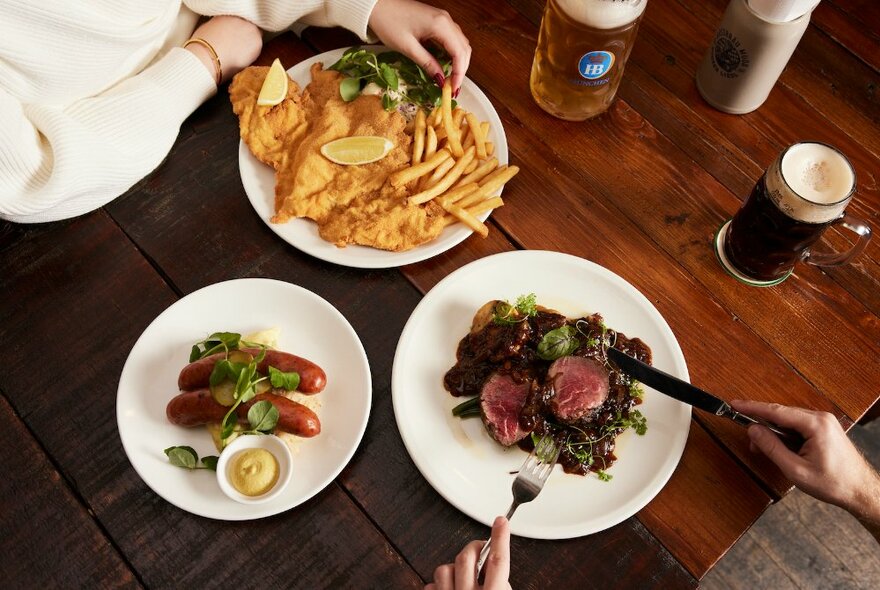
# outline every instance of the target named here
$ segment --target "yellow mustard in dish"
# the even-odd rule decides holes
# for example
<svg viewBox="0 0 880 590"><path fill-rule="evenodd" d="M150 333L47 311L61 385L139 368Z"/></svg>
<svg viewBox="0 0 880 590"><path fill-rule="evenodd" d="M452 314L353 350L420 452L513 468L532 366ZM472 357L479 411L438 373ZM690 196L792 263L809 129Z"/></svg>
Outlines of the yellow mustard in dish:
<svg viewBox="0 0 880 590"><path fill-rule="evenodd" d="M235 454L229 462L227 469L228 478L233 487L242 494L248 496L258 496L269 492L275 485L279 477L279 464L275 456L270 452L261 448L253 448L243 450Z"/></svg>

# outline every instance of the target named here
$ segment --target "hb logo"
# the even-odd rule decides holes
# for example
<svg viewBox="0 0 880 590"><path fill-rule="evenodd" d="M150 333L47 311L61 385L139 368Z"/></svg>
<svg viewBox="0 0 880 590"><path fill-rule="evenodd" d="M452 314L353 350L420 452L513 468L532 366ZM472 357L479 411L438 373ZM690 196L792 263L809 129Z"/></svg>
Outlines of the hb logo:
<svg viewBox="0 0 880 590"><path fill-rule="evenodd" d="M578 65L579 72L582 77L591 80L597 79L609 72L614 62L614 54L606 51L594 51L585 54L580 59Z"/></svg>

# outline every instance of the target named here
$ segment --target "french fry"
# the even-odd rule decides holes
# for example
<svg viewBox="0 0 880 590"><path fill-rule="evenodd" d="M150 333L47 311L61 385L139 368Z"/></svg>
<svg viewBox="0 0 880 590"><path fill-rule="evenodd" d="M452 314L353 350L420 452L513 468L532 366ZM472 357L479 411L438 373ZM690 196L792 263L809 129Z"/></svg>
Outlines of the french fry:
<svg viewBox="0 0 880 590"><path fill-rule="evenodd" d="M466 197L470 193L478 189L479 185L475 183L472 183L453 188L436 198L441 205L445 205L447 203L454 203Z"/></svg>
<svg viewBox="0 0 880 590"><path fill-rule="evenodd" d="M487 160L481 164L474 170L458 181L455 186L459 186L467 183L478 182L495 170L498 165L498 161L496 158L492 158Z"/></svg>
<svg viewBox="0 0 880 590"><path fill-rule="evenodd" d="M494 146L493 142L486 142L486 152L488 156L492 156L494 153Z"/></svg>
<svg viewBox="0 0 880 590"><path fill-rule="evenodd" d="M440 111L440 107L435 106L432 110L430 114L426 118L426 125L434 127L436 126L436 119L441 115Z"/></svg>
<svg viewBox="0 0 880 590"><path fill-rule="evenodd" d="M438 141L442 140L447 138L447 132L444 126L441 126L436 129L436 134Z"/></svg>
<svg viewBox="0 0 880 590"><path fill-rule="evenodd" d="M425 115L423 109L419 108L416 115L415 119L413 147L413 151L411 160L411 164L414 165L419 164L422 160L425 144L425 126L426 128Z"/></svg>
<svg viewBox="0 0 880 590"><path fill-rule="evenodd" d="M495 197L488 199L481 202L476 205L466 209L470 214L476 217L487 211L493 210L504 205L504 203L501 197Z"/></svg>
<svg viewBox="0 0 880 590"><path fill-rule="evenodd" d="M464 170L474 158L475 150L471 147L456 163L443 178L433 185L414 195L409 198L410 203L417 205L429 201L449 189L461 176Z"/></svg>
<svg viewBox="0 0 880 590"><path fill-rule="evenodd" d="M480 123L480 125L484 138L488 138L489 128L490 130L490 125L488 121L484 121Z"/></svg>
<svg viewBox="0 0 880 590"><path fill-rule="evenodd" d="M435 110L433 112L433 119L429 121L432 126L436 128L440 127L443 121L442 106L440 107L435 107Z"/></svg>
<svg viewBox="0 0 880 590"><path fill-rule="evenodd" d="M448 144L453 154L456 158L461 158L464 152L458 134L458 129L454 123L451 105L452 93L451 80L447 79L443 87L441 97L441 105L443 116L443 122L446 132Z"/></svg>
<svg viewBox="0 0 880 590"><path fill-rule="evenodd" d="M466 149L475 144L475 140L472 131L469 127L464 140L462 143L462 149Z"/></svg>
<svg viewBox="0 0 880 590"><path fill-rule="evenodd" d="M432 157L421 163L410 167L404 168L393 173L388 177L393 187L400 187L432 171L445 161L451 157L449 151L441 150L435 153Z"/></svg>
<svg viewBox="0 0 880 590"><path fill-rule="evenodd" d="M444 177L455 164L455 160L453 158L449 158L436 168L430 176L425 176L422 181L419 190L424 190L436 184L440 179Z"/></svg>
<svg viewBox="0 0 880 590"><path fill-rule="evenodd" d="M483 133L482 125L472 113L466 113L466 117L471 137L473 137L473 141L476 148L476 154L479 159L487 159L486 146L486 139Z"/></svg>
<svg viewBox="0 0 880 590"><path fill-rule="evenodd" d="M470 174L476 169L480 162L475 158L468 166L464 171L463 174L468 175ZM455 186L459 185L461 181L461 179L457 182Z"/></svg>
<svg viewBox="0 0 880 590"><path fill-rule="evenodd" d="M466 113L462 108L456 107L452 112L453 122L453 126L457 129L461 129Z"/></svg>
<svg viewBox="0 0 880 590"><path fill-rule="evenodd" d="M488 227L466 210L455 204L447 204L444 208L455 217L474 231L478 233L485 239L488 235Z"/></svg>
<svg viewBox="0 0 880 590"><path fill-rule="evenodd" d="M480 191L487 197L503 186L519 172L519 167L514 165L515 166L504 167L504 169L496 172L484 178L480 183Z"/></svg>
<svg viewBox="0 0 880 590"><path fill-rule="evenodd" d="M426 139L425 144L424 159L426 160L432 156L436 151L438 142L436 132L432 126L427 126L426 131Z"/></svg>

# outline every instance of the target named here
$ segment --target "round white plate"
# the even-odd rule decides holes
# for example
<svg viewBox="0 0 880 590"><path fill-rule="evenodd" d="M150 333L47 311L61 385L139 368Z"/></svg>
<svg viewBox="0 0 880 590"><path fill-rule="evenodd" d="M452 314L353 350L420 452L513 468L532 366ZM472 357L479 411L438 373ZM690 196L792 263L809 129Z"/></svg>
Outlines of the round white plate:
<svg viewBox="0 0 880 590"><path fill-rule="evenodd" d="M280 281L254 278L233 280L208 286L183 297L160 314L146 329L132 349L122 371L117 396L117 422L124 450L136 471L149 487L173 505L200 516L230 521L255 519L281 513L308 500L332 481L352 457L364 433L371 403L371 379L367 358L359 338L347 320L328 302L304 288ZM205 427L186 428L170 424L166 418L166 404L178 393L177 380L180 370L187 364L191 346L215 331L232 331L245 334L272 327L281 328L278 348L307 358L325 369L328 386L318 395L322 405L317 411L322 427L321 433L312 439L303 439L294 453L291 482L278 497L264 504L239 504L222 493L213 470L190 471L170 465L163 449L180 444L193 447L201 457L218 454Z"/></svg>
<svg viewBox="0 0 880 590"><path fill-rule="evenodd" d="M608 326L630 337L639 337L652 348L654 366L685 380L689 378L683 354L668 324L650 302L630 284L607 269L575 256L543 251L517 251L490 256L464 266L437 284L414 310L401 335L393 364L392 389L395 418L406 448L421 473L440 494L467 515L488 526L510 506L513 476L528 455L516 447L505 449L489 437L480 419L461 419L451 416L451 409L463 400L451 396L442 385L443 374L455 364L457 344L469 331L474 312L492 298L513 301L517 296L534 292L539 304L572 317L600 312ZM644 403L638 407L647 418L648 432L642 437L628 430L619 437L616 452L618 460L607 472L614 478L609 482L564 473L559 465L535 501L520 506L510 524L515 535L544 539L563 539L591 534L618 524L646 505L668 481L682 454L689 431L691 407L645 387Z"/></svg>
<svg viewBox="0 0 880 590"><path fill-rule="evenodd" d="M355 268L390 268L415 263L443 253L461 242L471 235L472 231L461 224L455 224L446 228L436 240L405 252L393 252L355 245L340 248L322 239L314 222L305 218L294 219L285 224L273 224L268 221L274 214L274 198L275 174L272 168L258 161L252 154L244 142L240 142L239 153L239 167L245 192L258 215L279 237L299 250L325 261ZM480 120L490 122L489 141L493 141L495 148L494 155L502 166L508 163L508 146L500 118L483 92L470 79L465 79L457 101ZM320 61L327 67L339 60L346 48L342 48L318 55L297 64L287 71L303 90L311 80L309 69L313 64ZM380 46L366 46L366 50L381 51L387 49ZM489 216L488 212L479 217L484 221Z"/></svg>

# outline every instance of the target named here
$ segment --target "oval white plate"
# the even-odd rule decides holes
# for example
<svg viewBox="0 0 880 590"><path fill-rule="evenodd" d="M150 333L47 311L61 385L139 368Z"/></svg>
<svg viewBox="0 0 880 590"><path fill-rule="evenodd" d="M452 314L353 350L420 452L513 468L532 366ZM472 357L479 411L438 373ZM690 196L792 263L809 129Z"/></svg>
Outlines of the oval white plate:
<svg viewBox="0 0 880 590"><path fill-rule="evenodd" d="M355 245L339 248L319 237L317 226L313 221L301 218L292 220L285 224L273 224L268 221L274 213L274 198L275 174L272 168L259 162L244 143L240 141L239 154L239 164L242 181L245 191L256 212L269 228L285 241L299 250L325 261L355 268L390 268L415 263L445 252L470 236L473 232L461 224L455 224L446 228L437 239L425 245L403 252L393 252ZM508 147L501 121L485 94L470 79L465 79L457 101L479 119L490 123L489 141L493 141L495 148L494 155L501 165L508 164ZM346 48L342 48L318 55L303 61L290 68L288 72L303 90L311 80L310 69L313 64L320 61L327 67L339 60ZM364 48L376 51L386 50L380 46L368 46ZM489 216L488 212L479 217L484 221Z"/></svg>
<svg viewBox="0 0 880 590"><path fill-rule="evenodd" d="M364 433L371 403L371 379L367 358L360 340L348 321L328 302L306 289L281 281L251 278L227 281L205 287L175 302L154 320L136 342L124 366L117 394L117 421L123 447L138 475L160 496L181 509L205 517L230 521L255 519L280 513L303 503L329 484L350 460ZM327 374L327 388L318 395L322 405L317 411L323 429L315 438L303 439L293 457L293 477L283 493L265 504L239 504L222 493L212 470L190 471L170 465L163 449L176 445L189 445L201 456L218 455L209 433L204 427L186 428L170 424L166 419L165 406L178 392L177 378L181 368L187 364L191 346L214 331L233 331L245 334L275 326L281 328L278 348L304 357L320 365Z"/></svg>
<svg viewBox="0 0 880 590"><path fill-rule="evenodd" d="M460 268L436 285L414 310L401 335L393 364L392 389L395 418L406 448L421 473L440 494L467 515L488 526L511 505L511 481L527 455L518 448L505 449L489 437L480 419L454 419L450 410L459 402L442 387L443 374L455 363L457 345L469 329L475 310L491 299L515 300L518 295L535 292L538 303L572 317L599 311L609 326L631 337L639 337L652 348L654 366L687 381L688 373L682 352L668 324L650 302L629 283L607 269L577 257L546 251L517 251L486 257ZM537 499L520 507L510 523L515 535L545 539L562 539L592 534L619 523L637 512L661 490L679 462L689 431L691 407L647 388L644 402L639 408L648 420L648 432L640 437L630 430L619 436L616 453L618 460L607 472L614 477L610 482L566 474L558 467Z"/></svg>

